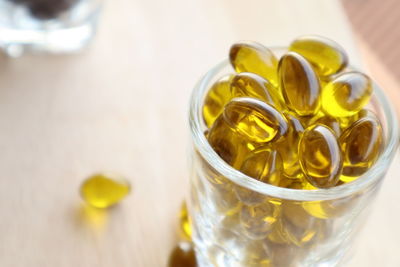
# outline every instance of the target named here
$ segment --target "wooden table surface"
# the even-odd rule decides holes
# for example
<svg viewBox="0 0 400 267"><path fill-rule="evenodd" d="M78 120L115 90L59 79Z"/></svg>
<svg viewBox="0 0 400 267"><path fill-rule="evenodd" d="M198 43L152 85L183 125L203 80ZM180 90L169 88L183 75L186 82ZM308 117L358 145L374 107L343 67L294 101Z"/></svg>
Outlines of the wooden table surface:
<svg viewBox="0 0 400 267"><path fill-rule="evenodd" d="M284 45L299 34L316 33L335 39L348 50L354 65L361 66L362 62L359 51L340 5L334 0L259 0L246 2L237 0L161 1L118 0L106 2L97 37L91 48L79 55L67 56L28 56L18 59L1 59L0 67L0 267L11 267L153 267L165 266L170 251L176 242L177 212L187 190L188 175L186 149L189 139L187 120L188 99L193 86L203 73L227 55L228 48L233 42L243 39L257 40L269 46ZM399 158L396 158L362 236L358 251L348 266L373 267L400 266L399 241L400 235L398 205L400 201ZM79 185L86 176L99 171L113 171L126 176L133 185L133 193L120 205L106 212L96 211L84 207L78 193ZM385 82L391 83L390 93L396 96L396 84L379 65L379 60L366 51L368 58Z"/></svg>

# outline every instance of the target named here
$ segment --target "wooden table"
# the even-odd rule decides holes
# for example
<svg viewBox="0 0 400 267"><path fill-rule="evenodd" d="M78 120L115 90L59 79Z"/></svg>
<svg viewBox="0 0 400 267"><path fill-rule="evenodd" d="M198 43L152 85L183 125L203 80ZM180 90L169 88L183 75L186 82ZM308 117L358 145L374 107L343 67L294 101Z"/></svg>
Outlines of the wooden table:
<svg viewBox="0 0 400 267"><path fill-rule="evenodd" d="M9 267L153 267L165 266L170 251L176 241L176 213L187 192L188 172L186 168L186 149L189 139L187 124L188 98L194 85L201 75L222 58L226 57L229 46L235 41L243 39L257 40L267 45L284 45L299 34L316 33L335 39L349 50L354 65L361 66L361 58L341 7L336 1L306 0L258 0L245 4L240 0L166 1L148 1L120 0L106 3L97 38L90 49L79 55L67 56L28 56L13 60L2 59L0 63L0 213L0 266ZM361 240L358 253L348 266L372 267L399 266L400 216L393 210L400 201L399 186L399 161L397 157L390 171ZM104 170L117 172L127 177L134 184L133 193L119 206L106 212L89 210L83 206L78 191L80 183L90 174Z"/></svg>

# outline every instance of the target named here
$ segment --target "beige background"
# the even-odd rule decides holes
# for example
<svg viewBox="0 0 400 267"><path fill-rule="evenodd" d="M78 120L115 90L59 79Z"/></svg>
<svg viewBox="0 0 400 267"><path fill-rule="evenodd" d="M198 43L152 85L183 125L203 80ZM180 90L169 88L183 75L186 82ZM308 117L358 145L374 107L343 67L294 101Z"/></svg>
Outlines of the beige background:
<svg viewBox="0 0 400 267"><path fill-rule="evenodd" d="M335 39L347 48L354 64L360 66L361 60L346 19L339 4L332 0L264 1L215 0L189 1L181 0L161 1L118 0L107 2L97 37L91 48L78 56L28 56L14 60L1 59L0 67L0 266L9 267L115 267L153 267L165 266L170 250L176 242L176 213L187 191L186 148L189 138L187 127L187 107L190 91L201 75L222 58L226 57L229 46L235 41L243 39L257 40L267 45L285 45L298 34L317 33ZM396 159L361 238L358 253L348 266L373 267L400 266L399 244L400 230L399 201L399 159ZM134 191L122 204L107 213L84 209L77 191L81 182L87 175L104 170L117 172L124 175L132 182Z"/></svg>

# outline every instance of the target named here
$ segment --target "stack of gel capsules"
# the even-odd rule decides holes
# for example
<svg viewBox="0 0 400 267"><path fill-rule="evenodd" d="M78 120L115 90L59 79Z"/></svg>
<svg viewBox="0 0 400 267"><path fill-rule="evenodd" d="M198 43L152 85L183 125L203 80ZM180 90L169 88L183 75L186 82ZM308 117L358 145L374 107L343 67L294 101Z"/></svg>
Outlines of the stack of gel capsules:
<svg viewBox="0 0 400 267"><path fill-rule="evenodd" d="M324 190L350 182L360 177L373 166L379 157L384 146L384 140L381 123L375 114L367 108L373 91L373 83L367 75L349 68L347 55L343 48L334 41L318 36L303 36L294 40L280 59L267 47L255 42L242 42L234 44L229 51L230 62L235 72L220 77L209 89L204 99L203 116L207 129L204 134L213 150L229 165L253 179L275 186L298 190ZM347 247L332 249L330 244L343 242L347 228L337 230L337 224L347 224L351 229L352 219L348 211L354 209L354 215L358 213L359 193L340 199L321 201L296 201L267 196L238 185L218 174L210 165L205 175L211 187L214 209L221 213L220 228L235 233L234 239L240 240L244 246L236 256L230 251L225 251L245 266L297 266L296 262L313 262L313 255L323 255L329 261L332 251L345 250ZM214 241L222 247L226 246L226 237L218 238L222 231L216 229Z"/></svg>

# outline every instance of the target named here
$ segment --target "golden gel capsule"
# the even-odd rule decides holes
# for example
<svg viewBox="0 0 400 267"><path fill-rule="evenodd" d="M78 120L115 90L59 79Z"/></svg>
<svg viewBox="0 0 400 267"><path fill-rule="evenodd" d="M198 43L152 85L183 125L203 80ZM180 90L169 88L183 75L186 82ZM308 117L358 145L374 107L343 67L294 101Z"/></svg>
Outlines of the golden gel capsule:
<svg viewBox="0 0 400 267"><path fill-rule="evenodd" d="M318 231L318 226L319 220L307 213L302 206L301 202L298 203L289 201L285 201L282 206L282 225L286 231L287 237L290 241L300 247L307 245L309 245L315 241Z"/></svg>
<svg viewBox="0 0 400 267"><path fill-rule="evenodd" d="M301 168L307 180L313 185L319 188L328 188L336 185L338 181L342 168L343 162L340 149L336 138L333 132L325 126L317 124L306 129L299 143L299 159Z"/></svg>
<svg viewBox="0 0 400 267"><path fill-rule="evenodd" d="M372 86L372 82L368 76L359 72L347 72L338 76L323 88L321 96L322 109L328 114L334 117L346 117L351 116L357 113L368 103L373 90Z"/></svg>
<svg viewBox="0 0 400 267"><path fill-rule="evenodd" d="M113 174L95 174L84 181L81 186L80 190L82 198L90 205L97 208L106 208L116 204L122 200L130 191L130 186L129 182L124 179Z"/></svg>
<svg viewBox="0 0 400 267"><path fill-rule="evenodd" d="M332 40L323 37L317 36L303 36L294 40L289 46L289 50L301 54L305 58L311 63L318 74L322 76L328 76L337 73L346 67L348 63L348 57L344 49L338 44Z"/></svg>
<svg viewBox="0 0 400 267"><path fill-rule="evenodd" d="M383 139L382 126L377 118L370 116L362 118L354 123L347 129L343 133L339 139L339 143L343 153L344 162L342 175L345 176L356 177L361 175L369 169L377 160L383 148Z"/></svg>
<svg viewBox="0 0 400 267"><path fill-rule="evenodd" d="M268 147L261 147L249 153L247 157L244 161L242 165L240 166L239 171L253 178L262 182L267 183L278 186L280 181L282 169L282 161L278 152L273 150ZM238 199L247 205L253 205L258 204L265 201L266 197L265 195L259 193L241 186L235 186L234 188Z"/></svg>
<svg viewBox="0 0 400 267"><path fill-rule="evenodd" d="M191 240L192 232L192 231L189 218L186 202L183 202L181 206L181 209L179 215L180 230L180 234L181 238L187 240Z"/></svg>
<svg viewBox="0 0 400 267"><path fill-rule="evenodd" d="M230 88L232 80L234 76L233 74L227 74L215 82L209 90L205 98L203 106L203 117L206 124L209 129L216 119L222 112L225 105L232 97L230 93Z"/></svg>
<svg viewBox="0 0 400 267"><path fill-rule="evenodd" d="M240 221L242 230L249 238L257 240L265 238L269 233L272 229L273 224L277 221L277 217L279 216L279 207L271 202L266 202L256 206L249 206L243 205L240 211Z"/></svg>
<svg viewBox="0 0 400 267"><path fill-rule="evenodd" d="M282 161L278 152L271 149L267 147L260 147L250 153L243 163L239 170L243 173L257 180L275 185L279 184L281 169L282 171Z"/></svg>
<svg viewBox="0 0 400 267"><path fill-rule="evenodd" d="M278 63L277 59L271 50L260 44L255 42L240 42L242 43L237 43L231 46L229 54L230 61L235 71L239 73L244 72L249 72L257 74L270 81L273 85L277 86L277 76L276 72Z"/></svg>
<svg viewBox="0 0 400 267"><path fill-rule="evenodd" d="M288 130L288 123L282 114L273 107L264 102L254 98L244 97L232 99L225 107L223 114L223 116L229 125L239 133L251 141L259 143L265 143L270 141L280 139L278 138Z"/></svg>
<svg viewBox="0 0 400 267"><path fill-rule="evenodd" d="M316 114L320 107L320 86L319 79L308 61L300 55L293 52L289 52L280 58L278 69L279 81L283 96L288 107L300 116L306 116Z"/></svg>
<svg viewBox="0 0 400 267"><path fill-rule="evenodd" d="M326 115L325 115L321 117L316 117L315 119L311 119L309 123L309 125L319 124L323 125L327 127L333 131L337 137L340 137L342 130L341 126L341 122L339 119Z"/></svg>
<svg viewBox="0 0 400 267"><path fill-rule="evenodd" d="M213 149L225 162L234 167L240 166L248 152L254 148L253 144L249 142L233 128L226 122L225 118L221 114L217 119L212 126L209 131L207 137L209 143Z"/></svg>
<svg viewBox="0 0 400 267"><path fill-rule="evenodd" d="M278 88L273 85L267 80L260 76L256 74L247 72L243 72L238 74L232 79L231 88L231 95L234 97L251 97L259 99L277 108L282 108L283 100L281 94L278 90Z"/></svg>
<svg viewBox="0 0 400 267"><path fill-rule="evenodd" d="M284 135L276 142L272 145L279 153L282 159L283 163L283 171L286 177L290 178L294 178L298 177L302 174L299 163L298 158L298 151L297 149L301 134L304 132L304 128L301 122L293 115L288 113L284 113L285 116L288 122L288 129Z"/></svg>

